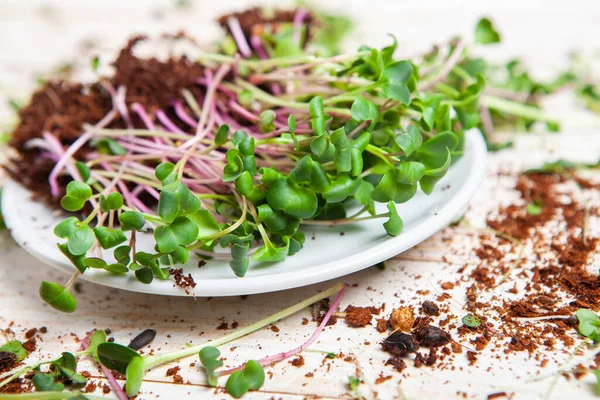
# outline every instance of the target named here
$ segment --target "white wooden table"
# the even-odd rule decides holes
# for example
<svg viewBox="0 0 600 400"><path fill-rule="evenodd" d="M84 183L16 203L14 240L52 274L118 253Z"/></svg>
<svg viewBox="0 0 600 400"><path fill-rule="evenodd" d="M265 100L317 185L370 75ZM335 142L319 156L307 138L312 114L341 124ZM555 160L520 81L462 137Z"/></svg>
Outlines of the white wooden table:
<svg viewBox="0 0 600 400"><path fill-rule="evenodd" d="M0 235L0 329L10 326L20 340L28 328L47 326L48 332L38 344L38 357L80 347L76 340L91 330L109 328L117 342L125 343L144 328L155 328L159 333L151 346L158 351L176 350L188 343L196 344L223 335L225 331L216 329L223 321L247 325L332 285L328 283L277 293L229 298L173 298L131 293L82 282L77 313L68 315L56 312L39 301L37 291L40 280L62 281L66 278L20 250L6 232ZM487 348L480 354L478 363L470 368L464 355L457 358L455 371L410 367L400 375L384 364L388 357L377 344L385 337L371 327L351 329L342 321L326 329L312 348L355 356L355 364L338 359L324 361L322 353L304 352L305 365L299 368L285 362L266 369L271 373L261 391L245 396L250 399L352 398L346 379L360 369L366 383L360 387L365 398L434 398L484 398L494 392L515 393L517 399L544 398L552 380L529 381L540 372L539 362L524 354L511 355L499 362ZM172 1L32 1L4 0L0 7L0 96L25 98L37 74L80 53L82 40L97 39L104 50L116 49L131 32L159 32L184 28L194 35L209 40L218 32L209 22L224 9L231 10L246 2L196 2L186 11L174 9ZM389 2L330 1L326 7L354 14L359 24L352 41L384 43L386 31L398 35L401 51L412 54L455 33L470 34L478 15L493 15L508 42L496 48L493 58L522 55L541 73L548 73L564 64L564 54L574 44L590 53L600 49L599 5L595 0L569 2L569 10L562 10L562 2L474 2ZM448 228L388 263L385 272L373 267L340 279L351 285L341 305L386 306L385 315L400 305L415 305L447 291L453 297L445 301L454 315L463 315L464 286L444 291L439 284L460 279L457 268L476 259L471 249L477 236L465 228ZM565 134L517 136L514 150L491 155L487 180L476 195L466 217L472 224L482 226L488 211L517 197L512 190L517 170L560 157L584 161L597 161L600 149L598 118L574 108L574 98L565 95L550 100L547 105L556 115L565 119ZM315 330L315 324L302 325L302 318L310 318L309 309L276 324L280 332L265 329L221 349L227 365L234 366L253 358L259 358L298 346ZM140 394L141 399L228 398L208 387L199 366L189 367L192 358L179 363L185 384L176 384L164 373L170 365L151 370ZM551 398L593 398L591 376L579 381L561 379ZM569 356L558 351L547 355L554 363L541 373L553 373ZM590 235L600 235L600 223L593 219ZM99 383L104 379L92 367L84 365ZM495 172L501 167L514 173L498 178ZM381 384L374 384L380 374L393 377ZM3 107L0 116L10 116L9 111Z"/></svg>

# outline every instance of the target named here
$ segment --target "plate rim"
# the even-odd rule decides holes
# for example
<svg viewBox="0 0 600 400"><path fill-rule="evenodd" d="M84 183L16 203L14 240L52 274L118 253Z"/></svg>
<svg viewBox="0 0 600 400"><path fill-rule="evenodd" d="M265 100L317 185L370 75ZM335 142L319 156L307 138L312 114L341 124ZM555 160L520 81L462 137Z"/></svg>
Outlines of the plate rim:
<svg viewBox="0 0 600 400"><path fill-rule="evenodd" d="M118 289L141 293L171 296L202 297L219 297L276 292L324 282L351 274L393 257L411 248L425 240L452 222L469 204L485 174L487 151L483 137L478 130L470 130L465 133L465 138L473 154L473 159L468 177L445 205L436 213L415 226L410 232L410 236L401 235L389 239L369 249L341 259L318 265L302 271L290 271L264 276L207 280L210 285L198 283L193 293L187 294L183 290L172 293L152 290L152 286L148 284L148 291L138 287L128 286L128 281L123 278L123 284L106 281L95 276L82 274L80 278L86 281ZM58 260L51 259L27 245L27 239L22 231L13 229L15 213L10 212L10 203L18 198L13 199L16 186L21 186L13 180L9 180L4 183L2 199L3 216L11 234L20 247L37 259L65 273L72 273L76 268ZM276 279L276 287L273 289L273 279Z"/></svg>

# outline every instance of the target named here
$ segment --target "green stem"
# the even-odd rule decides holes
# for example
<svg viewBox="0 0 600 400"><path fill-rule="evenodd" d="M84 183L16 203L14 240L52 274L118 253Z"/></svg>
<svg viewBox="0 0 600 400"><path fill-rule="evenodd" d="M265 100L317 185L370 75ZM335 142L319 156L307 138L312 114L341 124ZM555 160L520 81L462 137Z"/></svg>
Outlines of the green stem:
<svg viewBox="0 0 600 400"><path fill-rule="evenodd" d="M24 399L41 400L60 400L82 398L82 393L78 392L36 392L32 393L10 394L0 394L0 400ZM85 394L85 399L96 400L106 400L106 397L102 397Z"/></svg>
<svg viewBox="0 0 600 400"><path fill-rule="evenodd" d="M475 83L476 81L465 69L458 65L456 65L452 68L451 72L455 74L465 81L465 83L469 85Z"/></svg>
<svg viewBox="0 0 600 400"><path fill-rule="evenodd" d="M365 149L368 152L374 155L379 158L387 165L392 168L395 166L390 162L386 156L387 152L385 152L381 150L377 147L373 145L369 144L368 144Z"/></svg>
<svg viewBox="0 0 600 400"><path fill-rule="evenodd" d="M275 138L272 138L256 140L255 145L272 144L294 144L294 141L291 139L279 137Z"/></svg>
<svg viewBox="0 0 600 400"><path fill-rule="evenodd" d="M188 140L191 136L182 134L162 131L155 131L139 129L133 129L129 130L121 129L100 129L89 126L89 130L93 131L97 136L117 137L128 136L151 137L156 137L173 139L180 140Z"/></svg>
<svg viewBox="0 0 600 400"><path fill-rule="evenodd" d="M133 211L140 212L144 217L147 221L154 222L162 225L166 222L161 218L157 216L151 214L143 213L135 209L126 206L122 206L123 210L128 211Z"/></svg>
<svg viewBox="0 0 600 400"><path fill-rule="evenodd" d="M246 219L248 203L244 196L242 203L243 205L242 214L238 220L233 224L227 228L213 235L209 236L203 238L194 244L186 247L188 251L202 246L206 243L220 238L232 232L240 226Z"/></svg>
<svg viewBox="0 0 600 400"><path fill-rule="evenodd" d="M445 83L439 83L435 86L435 90L436 89L444 94L445 94L451 98L457 98L460 96L460 92L458 90L451 86Z"/></svg>
<svg viewBox="0 0 600 400"><path fill-rule="evenodd" d="M201 344L170 353L149 356L144 358L144 365L145 369L149 369L161 364L169 362L189 356L196 355L203 348L209 346L220 346L240 338L261 329L266 326L295 313L311 305L340 291L343 287L343 283L339 283L331 288L313 296L279 312L229 334L217 339Z"/></svg>
<svg viewBox="0 0 600 400"><path fill-rule="evenodd" d="M233 196L226 195L210 194L196 194L197 199L212 199L225 201L230 203L233 204L237 205L238 204L233 201Z"/></svg>
<svg viewBox="0 0 600 400"><path fill-rule="evenodd" d="M357 214L351 217L342 219L332 220L302 220L300 224L309 225L323 225L332 226L341 225L363 221L381 218L385 218L391 215L387 213L373 215L368 217L356 218L356 215L362 214L366 209L366 207Z"/></svg>
<svg viewBox="0 0 600 400"><path fill-rule="evenodd" d="M120 177L121 179L140 184L150 186L154 188L158 189L162 187L159 183L133 175L129 174L121 174ZM109 171L95 171L98 175L106 177L113 177L117 175L117 172Z"/></svg>
<svg viewBox="0 0 600 400"><path fill-rule="evenodd" d="M264 243L266 247L273 247L273 245L264 227L260 221L253 205L251 203L249 206L249 211L257 225L257 227L259 231Z"/></svg>
<svg viewBox="0 0 600 400"><path fill-rule="evenodd" d="M39 363L39 364L33 366L29 366L21 367L23 368L17 370L10 376L6 379L1 382L0 383L0 388L11 382L21 376L33 370L33 369L43 365L43 363Z"/></svg>
<svg viewBox="0 0 600 400"><path fill-rule="evenodd" d="M261 90L261 89L253 85L248 82L238 78L235 83L246 89L251 91L256 99L275 106L285 107L294 109L309 110L309 103L302 103L291 101L281 99ZM347 117L351 117L351 112L348 108L325 107L324 111L329 113L347 116Z"/></svg>
<svg viewBox="0 0 600 400"><path fill-rule="evenodd" d="M268 68L278 66L285 66L297 64L313 63L339 62L353 59L370 54L370 51L363 51L358 53L335 56L331 58L322 58L311 55L306 55L282 57L259 60L246 60L220 54L207 53L203 54L199 57L199 60L204 61L214 61L223 64L235 64L252 68Z"/></svg>
<svg viewBox="0 0 600 400"><path fill-rule="evenodd" d="M323 104L330 104L338 102L349 101L354 100L355 96L362 93L370 91L378 87L380 85L377 83L372 83L372 84L360 87L355 89L336 96L331 97L323 100Z"/></svg>
<svg viewBox="0 0 600 400"><path fill-rule="evenodd" d="M94 208L90 214L82 221L81 221L80 225L85 226L87 225L95 218L99 211L99 206L95 208Z"/></svg>
<svg viewBox="0 0 600 400"><path fill-rule="evenodd" d="M345 76L341 77L329 75L318 75L314 74L310 75L295 75L281 74L277 72L262 74L255 74L250 77L253 83L262 83L266 81L299 81L303 82L310 81L324 82L348 84L361 85L366 85L374 83L371 80L359 77Z"/></svg>
<svg viewBox="0 0 600 400"><path fill-rule="evenodd" d="M497 97L489 96L486 95L481 98L482 103L490 109L505 113L519 116L527 119L558 124L558 121L542 111L538 108L513 101Z"/></svg>

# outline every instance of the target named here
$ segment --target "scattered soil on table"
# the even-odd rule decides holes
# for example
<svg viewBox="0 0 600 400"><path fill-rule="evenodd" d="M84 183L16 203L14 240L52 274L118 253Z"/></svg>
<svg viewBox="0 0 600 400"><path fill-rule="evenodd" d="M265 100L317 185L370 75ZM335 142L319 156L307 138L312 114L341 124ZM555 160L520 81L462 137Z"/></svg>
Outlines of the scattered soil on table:
<svg viewBox="0 0 600 400"><path fill-rule="evenodd" d="M414 324L415 318L412 310L408 307L400 307L400 308L393 310L389 318L389 325L393 330L397 330L407 332L411 330Z"/></svg>
<svg viewBox="0 0 600 400"><path fill-rule="evenodd" d="M183 383L183 379L179 374L179 372L181 368L178 366L174 366L176 367L169 368L166 372L165 376L170 377L172 377L174 383Z"/></svg>
<svg viewBox="0 0 600 400"><path fill-rule="evenodd" d="M34 388L33 384L30 380L26 380L18 378L0 388L0 393L7 394L12 394L27 393L32 392Z"/></svg>
<svg viewBox="0 0 600 400"><path fill-rule="evenodd" d="M30 339L22 343L23 348L29 352L30 353L35 351L36 349L36 339L34 338L30 338Z"/></svg>
<svg viewBox="0 0 600 400"><path fill-rule="evenodd" d="M381 311L381 308L371 307L356 307L349 305L345 310L345 320L348 325L352 327L362 327L366 326L370 324L374 315L379 315Z"/></svg>
<svg viewBox="0 0 600 400"><path fill-rule="evenodd" d="M14 353L3 351L1 352L0 353L0 374L9 371L14 368L18 365L17 357Z"/></svg>
<svg viewBox="0 0 600 400"><path fill-rule="evenodd" d="M289 361L290 364L296 367L300 367L304 365L305 363L304 357L303 356L299 356Z"/></svg>
<svg viewBox="0 0 600 400"><path fill-rule="evenodd" d="M185 294L190 294L190 289L195 288L196 284L191 274L185 275L182 268L177 269L173 268L169 268L169 274L175 279L175 284L183 289L187 293Z"/></svg>
<svg viewBox="0 0 600 400"><path fill-rule="evenodd" d="M597 184L590 180L582 180L572 171L568 174L519 174L515 188L521 199L511 204L500 207L487 217L487 225L495 231L478 234L480 245L472 250L481 262L474 265L466 265L459 270L466 279L440 284L444 290L463 290L465 295L464 314L456 316L439 303L447 300L451 296L439 296L438 302L427 300L421 303L421 316L417 317L410 328L396 331L381 343L382 349L391 355L385 363L402 372L408 360L412 358L416 367L431 366L447 369L456 355L463 353L470 366L477 364L481 351L492 345L499 360L501 354L524 353L541 360L543 351L566 351L582 342L577 332L576 310L583 307L600 312L600 280L597 269L590 265L591 257L598 249L600 239L584 231L586 213L579 190L596 190ZM536 322L526 322L518 319L553 315L573 317L568 319L554 319ZM450 321L459 321L469 312L480 322L477 326L468 326ZM527 204L535 201L543 205L540 215L527 214ZM394 329L399 327L399 308L388 315L388 324ZM594 217L599 214L597 207L589 207L589 216ZM510 296L497 297L498 291L509 292ZM418 351L419 347L430 347L430 353ZM516 263L521 247L523 251L521 259ZM385 325L378 322L378 329Z"/></svg>

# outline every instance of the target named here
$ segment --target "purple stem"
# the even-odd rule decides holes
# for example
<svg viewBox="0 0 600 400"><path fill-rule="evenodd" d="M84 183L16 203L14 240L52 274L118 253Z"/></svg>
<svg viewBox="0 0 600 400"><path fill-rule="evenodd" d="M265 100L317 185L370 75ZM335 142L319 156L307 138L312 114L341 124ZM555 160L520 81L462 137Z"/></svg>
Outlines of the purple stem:
<svg viewBox="0 0 600 400"><path fill-rule="evenodd" d="M116 91L111 83L107 81L103 81L102 83L105 88L111 96L113 103L113 109L117 110L121 116L125 121L128 128L131 129L133 125L129 115L125 101L126 90L125 86L120 86Z"/></svg>
<svg viewBox="0 0 600 400"><path fill-rule="evenodd" d="M58 181L58 175L62 168L68 165L69 161L74 154L76 152L92 137L93 133L92 131L88 131L82 135L63 153L61 157L55 165L51 172L49 176L49 181L51 193L52 197L58 197L60 191ZM48 134L46 138L52 140L50 137L54 138L54 135ZM79 177L78 173L73 175L75 177Z"/></svg>
<svg viewBox="0 0 600 400"><path fill-rule="evenodd" d="M251 50L248 44L245 36L241 28L239 21L234 17L230 17L227 21L230 31L235 41L240 52L243 56L247 58L251 55Z"/></svg>
<svg viewBox="0 0 600 400"><path fill-rule="evenodd" d="M161 197L158 191L151 187L146 185L139 185L132 191L132 195L137 196L143 191L145 190L146 191L157 200Z"/></svg>
<svg viewBox="0 0 600 400"><path fill-rule="evenodd" d="M156 128L155 124L146 112L144 108L138 103L132 103L131 107L138 115L146 127L150 130L155 130ZM158 144L165 143L165 141L158 137L153 137L154 142ZM168 160L164 157L162 160L164 162Z"/></svg>
<svg viewBox="0 0 600 400"><path fill-rule="evenodd" d="M175 147L162 144L154 143L150 141L142 139L133 138L132 143L124 142L119 143L128 150L134 151L139 153L148 154L155 152L171 151L175 155L181 152Z"/></svg>
<svg viewBox="0 0 600 400"><path fill-rule="evenodd" d="M258 55L260 59L265 59L269 58L262 46L261 40L260 37L256 36L257 35L252 35L250 42L252 46L252 47Z"/></svg>
<svg viewBox="0 0 600 400"><path fill-rule="evenodd" d="M131 105L131 109L137 114L144 124L149 130L155 130L156 128L154 123L143 107L138 103L136 102Z"/></svg>
<svg viewBox="0 0 600 400"><path fill-rule="evenodd" d="M178 127L171 121L163 111L159 109L155 113L155 114L158 119L165 127L168 131L181 134L189 134Z"/></svg>
<svg viewBox="0 0 600 400"><path fill-rule="evenodd" d="M49 146L48 150L51 152L43 154L54 156L57 162L64 154L64 150L59 140L53 135L45 131L43 134L44 139ZM73 176L75 179L79 179L80 177L79 173L76 168L72 166L70 162L66 161L65 168L69 174Z"/></svg>
<svg viewBox="0 0 600 400"><path fill-rule="evenodd" d="M126 203L130 208L134 202L133 200L136 196L132 196L126 185L125 185L123 181L119 180L117 184ZM105 170L113 172L115 171L110 164L109 164L105 162L100 163L100 164Z"/></svg>
<svg viewBox="0 0 600 400"><path fill-rule="evenodd" d="M221 85L220 84L217 88L217 89L230 97L235 99L237 97L235 93L226 88ZM195 80L195 82L201 85L207 86L210 84L210 80L203 78L200 77Z"/></svg>
<svg viewBox="0 0 600 400"><path fill-rule="evenodd" d="M347 288L347 285L346 284L337 294L327 313L326 313L317 329L305 343L294 349L258 360L258 363L263 366L267 366L284 360L301 352L310 346L316 340L327 324L330 318L337 308ZM219 372L219 375L227 375L239 370L242 370L245 366L245 364L234 368Z"/></svg>
<svg viewBox="0 0 600 400"><path fill-rule="evenodd" d="M185 110L183 106L181 101L176 101L174 104L174 109L176 114L180 119L191 127L193 128L197 128L197 121L188 114Z"/></svg>
<svg viewBox="0 0 600 400"><path fill-rule="evenodd" d="M104 366L105 365L100 364L101 369L108 381L110 386L117 396L118 400L129 400L129 398L123 390L114 376L109 369ZM85 339L81 343L81 350L86 350L89 346L91 337L93 332L87 335Z"/></svg>
<svg viewBox="0 0 600 400"><path fill-rule="evenodd" d="M58 175L63 167L68 164L69 159L74 155L74 153L82 147L92 135L92 132L87 132L82 135L71 145L57 162L50 174L49 179L49 183L51 190L51 195L56 198L59 194L59 188L57 179ZM109 124L114 118L117 112L113 109L94 126L98 128L102 128Z"/></svg>
<svg viewBox="0 0 600 400"><path fill-rule="evenodd" d="M213 80L209 74L210 70L206 70L208 84L205 98L203 104L199 121L195 134L195 137L184 143L183 147L188 148L199 143L201 139L209 133L213 123L214 123L214 110L215 112L214 102L215 92L221 81L230 70L230 66L223 64L218 69Z"/></svg>
<svg viewBox="0 0 600 400"><path fill-rule="evenodd" d="M260 117L255 115L251 112L233 100L229 100L229 106L231 110L235 112L239 115L245 118L254 123L260 122Z"/></svg>
<svg viewBox="0 0 600 400"><path fill-rule="evenodd" d="M262 47L261 38L253 34L250 40L252 47L258 55L260 59L268 59L269 57L266 52ZM281 95L282 92L280 86L275 83L272 83L269 85L274 95Z"/></svg>
<svg viewBox="0 0 600 400"><path fill-rule="evenodd" d="M293 20L293 26L294 30L293 35L293 40L299 45L300 45L302 29L302 24L304 20L308 14L308 11L304 8L299 8L296 13Z"/></svg>

